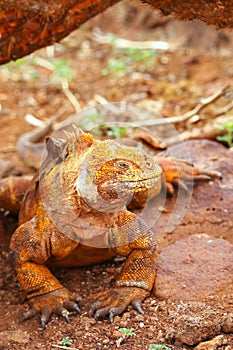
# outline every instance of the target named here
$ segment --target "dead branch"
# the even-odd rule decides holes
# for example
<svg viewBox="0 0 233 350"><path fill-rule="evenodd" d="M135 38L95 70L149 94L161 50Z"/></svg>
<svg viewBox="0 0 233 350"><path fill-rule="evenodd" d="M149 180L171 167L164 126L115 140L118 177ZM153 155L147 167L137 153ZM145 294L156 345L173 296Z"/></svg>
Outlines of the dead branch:
<svg viewBox="0 0 233 350"><path fill-rule="evenodd" d="M191 130L187 130L181 133L177 136L171 137L165 140L164 141L167 147L171 146L181 141L181 140L184 141L192 139L205 139L216 140L217 137L224 134L225 133L224 129L223 131L218 130L218 127L223 125L227 123L231 118L233 121L233 116L221 116L215 119L214 120L214 124L212 119L208 120L205 125L194 127L193 126Z"/></svg>
<svg viewBox="0 0 233 350"><path fill-rule="evenodd" d="M92 39L97 42L101 44L106 44L111 45L116 48L123 49L142 49L161 50L171 50L171 47L169 43L164 41L134 41L121 38L119 38L110 33L106 34L102 32L99 28L95 28L97 29L93 30Z"/></svg>
<svg viewBox="0 0 233 350"><path fill-rule="evenodd" d="M229 88L229 86L224 86L226 87L222 87L218 90L212 95L206 98L204 98L191 110L181 115L171 117L167 118L149 119L149 120L133 122L132 125L135 126L148 126L161 125L171 123L176 123L183 122L198 114L199 112L212 103L224 95ZM228 103L228 108L231 107L230 103L229 105Z"/></svg>
<svg viewBox="0 0 233 350"><path fill-rule="evenodd" d="M223 115L229 111L233 108L233 101L230 102L230 103L221 108L216 111L215 116L219 116Z"/></svg>
<svg viewBox="0 0 233 350"><path fill-rule="evenodd" d="M78 350L78 348L68 347L69 346L64 346L53 344L52 343L52 347L59 348L59 349L72 350Z"/></svg>
<svg viewBox="0 0 233 350"><path fill-rule="evenodd" d="M38 49L52 44L59 41L88 20L104 10L120 1L121 0L59 0L46 2L41 0L32 0L28 1L24 0L0 0L0 64L22 57ZM178 19L188 20L199 19L218 28L233 28L233 7L232 0L226 0L222 1L216 0L209 1L201 0L180 1L178 7L176 0L141 0L151 5L155 9L161 10L162 14L167 15L171 14Z"/></svg>

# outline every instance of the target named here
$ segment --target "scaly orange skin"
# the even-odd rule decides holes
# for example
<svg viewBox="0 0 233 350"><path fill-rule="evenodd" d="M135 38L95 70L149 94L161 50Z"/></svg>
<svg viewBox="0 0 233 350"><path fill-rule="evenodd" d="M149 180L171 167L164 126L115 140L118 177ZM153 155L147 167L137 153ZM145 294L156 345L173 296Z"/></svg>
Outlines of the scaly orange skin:
<svg viewBox="0 0 233 350"><path fill-rule="evenodd" d="M167 157L153 157L145 154L134 147L119 144L111 140L105 141L95 141L90 134L82 134L68 136L69 142L65 145L56 140L50 139L47 143L48 157L40 171L29 184L31 178L19 177L10 177L0 181L0 205L9 210L17 210L21 204L18 229L13 234L10 247L20 283L32 305L32 309L23 316L25 320L40 312L43 329L53 311L69 320L67 311L72 310L79 312L80 296L66 290L50 272L47 266L82 266L98 263L111 258L117 254L128 257L114 288L103 293L91 307L90 314L98 318L109 314L110 320L117 314L122 313L130 303L141 313L140 303L149 293L152 288L155 277L156 245L152 234L143 221L129 210L144 207L148 197L156 196L161 188L160 176L162 168L164 182L169 192L174 193L173 185L182 179L201 180L221 176L216 171L200 170L186 161ZM82 227L68 234L67 227L75 227L78 219L97 227L101 234L86 238ZM22 203L22 194L27 190L27 193ZM68 225L64 231L63 225ZM64 208L65 212L60 211Z"/></svg>
<svg viewBox="0 0 233 350"><path fill-rule="evenodd" d="M109 314L110 320L116 315L122 313L130 303L142 313L140 303L149 293L153 286L155 275L156 245L151 231L139 217L127 210L126 206L130 200L159 193L161 186L160 176L162 171L154 158L135 148L119 144L112 140L104 141L95 141L90 134L73 135L59 157L55 159L40 173L40 177L35 177L27 193L20 213L19 226L11 238L10 250L15 263L18 279L22 288L30 300L32 307L30 311L24 315L25 319L30 318L40 311L43 328L47 322L51 313L54 312L68 319L68 310L79 310L80 297L73 293L68 292L51 273L47 266L81 266L100 262L111 258L117 254L127 257L124 267L113 288L103 293L91 307L90 314L98 318ZM56 220L61 224L73 226L72 216L74 212L76 226L77 218L96 226L100 232L96 237L83 240L85 233L80 226L71 236L63 231ZM62 211L68 202L68 212L60 215L56 205L62 202ZM50 204L56 213L55 220L51 219ZM83 184L83 173L88 174ZM61 182L62 194L59 187L58 178ZM70 221L66 222L68 216Z"/></svg>

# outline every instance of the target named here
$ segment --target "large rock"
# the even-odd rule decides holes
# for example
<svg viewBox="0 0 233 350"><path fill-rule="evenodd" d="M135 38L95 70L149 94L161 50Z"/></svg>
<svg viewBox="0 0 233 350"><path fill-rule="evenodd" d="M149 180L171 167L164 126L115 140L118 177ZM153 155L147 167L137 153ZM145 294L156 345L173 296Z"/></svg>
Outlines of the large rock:
<svg viewBox="0 0 233 350"><path fill-rule="evenodd" d="M215 308L214 306L210 306L205 303L201 302L189 302L185 303L179 304L170 311L175 312L172 324L173 334L177 340L178 340L182 343L190 345L194 345L204 341L215 337L223 331L224 325L226 322L224 314L224 311L221 311L220 308ZM214 350L213 346L210 350ZM230 317L230 314L227 316ZM207 350L208 348L203 349Z"/></svg>
<svg viewBox="0 0 233 350"><path fill-rule="evenodd" d="M193 188L190 188L190 194L181 189L178 190L178 194L167 200L164 206L166 210L162 210L158 205L159 198L155 198L150 205L154 215L159 217L158 221L152 228L160 249L192 234L196 234L205 233L217 238L224 238L233 244L233 163L232 161L233 153L224 147L219 143L207 140L192 140L174 146L169 149L172 154L179 158L183 158L188 155L185 146L194 164L200 167L216 170L222 172L222 179L214 179L210 181L200 181L195 183Z"/></svg>
<svg viewBox="0 0 233 350"><path fill-rule="evenodd" d="M176 339L181 342L189 345L193 345L205 340L210 339L222 333L233 333L233 316L232 312L233 288L233 245L229 242L223 239L204 234L195 234L176 242L165 248L163 248L158 257L157 266L157 275L154 292L158 298L166 299L168 306L168 314L172 321L170 333Z"/></svg>
<svg viewBox="0 0 233 350"><path fill-rule="evenodd" d="M196 234L179 241L163 249L158 257L158 263L157 276L155 286L155 292L157 296L164 299L177 300L187 300L191 301L200 300L210 295L219 299L219 294L225 294L229 295L230 286L233 286L233 245L225 240L213 237L203 234Z"/></svg>
<svg viewBox="0 0 233 350"><path fill-rule="evenodd" d="M168 308L168 313L172 322L170 332L174 338L185 344L192 345L215 337L221 333L233 333L233 316L232 312L233 288L233 245L227 241L219 238L214 238L205 234L196 234L181 240L163 249L158 257L158 263L157 276L155 284L155 294L160 298L167 300Z"/></svg>

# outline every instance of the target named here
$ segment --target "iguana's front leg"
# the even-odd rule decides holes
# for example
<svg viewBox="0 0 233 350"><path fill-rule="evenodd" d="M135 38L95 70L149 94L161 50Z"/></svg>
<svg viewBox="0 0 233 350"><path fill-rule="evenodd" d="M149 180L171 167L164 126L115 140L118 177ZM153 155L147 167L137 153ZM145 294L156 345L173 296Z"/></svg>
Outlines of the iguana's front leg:
<svg viewBox="0 0 233 350"><path fill-rule="evenodd" d="M172 195L174 192L174 185L180 184L183 188L187 190L187 188L183 181L183 180L192 181L207 180L211 180L211 178L221 178L221 173L217 171L209 169L202 169L195 166L188 161L181 159L164 156L162 157L157 157L157 161L161 168L162 168L164 177L165 185L167 189L168 193Z"/></svg>
<svg viewBox="0 0 233 350"><path fill-rule="evenodd" d="M115 287L108 290L102 293L94 304L91 305L89 314L90 316L94 315L96 319L103 317L109 314L109 319L112 322L114 316L122 313L130 303L138 312L143 313L141 306L141 302L149 295L153 287L156 274L156 268L155 264L156 260L156 245L151 231L146 226L142 220L135 215L129 212L126 212L120 219L118 223L119 225L123 224L124 219L124 215L126 224L111 231L112 239L109 240L117 246L113 250L118 254L127 257L125 264L120 274L115 283ZM127 239L129 243L120 246L121 240L125 242ZM131 221L129 224L129 217Z"/></svg>
<svg viewBox="0 0 233 350"><path fill-rule="evenodd" d="M28 319L41 312L41 318L42 328L44 328L50 316L53 312L64 317L69 323L68 311L75 311L80 312L78 305L81 299L78 294L70 292L62 286L45 265L48 259L53 256L61 260L76 248L77 243L58 232L50 225L46 226L46 218L43 232L38 230L35 218L21 225L15 232L12 237L10 247L10 251L14 261L19 282L23 290L25 291L31 305L31 309L23 315L23 320Z"/></svg>

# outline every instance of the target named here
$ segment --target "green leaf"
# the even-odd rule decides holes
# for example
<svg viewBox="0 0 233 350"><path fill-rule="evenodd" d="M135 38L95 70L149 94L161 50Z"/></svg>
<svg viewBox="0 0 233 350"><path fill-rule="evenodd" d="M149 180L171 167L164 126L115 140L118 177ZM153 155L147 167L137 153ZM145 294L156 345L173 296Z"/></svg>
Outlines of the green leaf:
<svg viewBox="0 0 233 350"><path fill-rule="evenodd" d="M125 136L126 135L127 127L112 127L107 133L108 136L115 138L121 138Z"/></svg>
<svg viewBox="0 0 233 350"><path fill-rule="evenodd" d="M150 344L149 348L153 350L172 350L172 349L164 344Z"/></svg>
<svg viewBox="0 0 233 350"><path fill-rule="evenodd" d="M60 342L60 345L64 346L68 346L72 344L72 340L68 337L64 337Z"/></svg>
<svg viewBox="0 0 233 350"><path fill-rule="evenodd" d="M134 336L136 336L136 333L134 332L134 328L129 328L131 329L125 328L119 328L118 330L122 333L127 337Z"/></svg>

